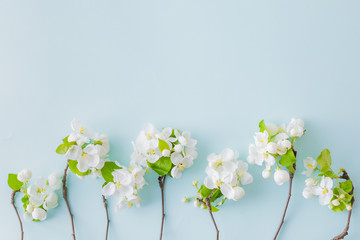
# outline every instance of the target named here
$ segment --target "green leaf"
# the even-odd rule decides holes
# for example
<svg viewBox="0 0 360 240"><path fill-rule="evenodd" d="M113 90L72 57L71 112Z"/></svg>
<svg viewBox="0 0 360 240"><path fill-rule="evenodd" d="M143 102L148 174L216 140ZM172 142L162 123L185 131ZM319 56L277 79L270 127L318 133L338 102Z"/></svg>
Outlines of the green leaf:
<svg viewBox="0 0 360 240"><path fill-rule="evenodd" d="M162 150L168 149L166 150L170 150L170 148L168 144L168 143L161 139L157 139L159 140L159 148L162 153L164 151Z"/></svg>
<svg viewBox="0 0 360 240"><path fill-rule="evenodd" d="M17 178L17 174L8 174L8 184L11 189L15 191L16 191L20 190L23 185L23 182L19 181Z"/></svg>
<svg viewBox="0 0 360 240"><path fill-rule="evenodd" d="M261 120L259 124L260 132L264 132L266 130L266 126L264 120L262 120L262 122Z"/></svg>
<svg viewBox="0 0 360 240"><path fill-rule="evenodd" d="M99 140L97 140L92 143L95 145L103 145L103 142Z"/></svg>
<svg viewBox="0 0 360 240"><path fill-rule="evenodd" d="M117 169L121 169L123 167L118 166L115 162L108 161L107 163L106 161L101 171L102 175L105 181L108 182L114 182L112 173Z"/></svg>
<svg viewBox="0 0 360 240"><path fill-rule="evenodd" d="M347 180L345 181L340 183L340 187L346 192L348 193L352 191L353 188L351 180Z"/></svg>
<svg viewBox="0 0 360 240"><path fill-rule="evenodd" d="M281 156L281 158L279 162L282 166L287 167L291 166L296 162L296 158L292 149L289 149L285 154Z"/></svg>
<svg viewBox="0 0 360 240"><path fill-rule="evenodd" d="M209 189L203 185L202 184L198 192L201 194L202 198L206 198L211 194L212 190L210 189Z"/></svg>
<svg viewBox="0 0 360 240"><path fill-rule="evenodd" d="M346 204L342 201L340 201L340 205L339 206L335 206L331 209L336 212L340 212L346 209Z"/></svg>
<svg viewBox="0 0 360 240"><path fill-rule="evenodd" d="M102 186L102 188L109 183L110 182L105 182Z"/></svg>
<svg viewBox="0 0 360 240"><path fill-rule="evenodd" d="M320 171L322 172L326 172L330 170L331 170L331 160L330 151L328 149L324 149L318 157L317 159L317 163L318 163L320 167Z"/></svg>
<svg viewBox="0 0 360 240"><path fill-rule="evenodd" d="M70 147L76 144L76 142L75 141L71 142L68 142L68 136L66 137L62 140L63 142L63 144L61 144L57 147L56 152L57 153L62 155L66 154Z"/></svg>
<svg viewBox="0 0 360 240"><path fill-rule="evenodd" d="M29 195L26 194L26 196L25 194L21 200L23 202L23 206L26 212L27 205L29 204Z"/></svg>
<svg viewBox="0 0 360 240"><path fill-rule="evenodd" d="M320 173L319 176L323 176L332 178L336 178L337 176L331 169L330 170L323 173Z"/></svg>
<svg viewBox="0 0 360 240"><path fill-rule="evenodd" d="M86 176L90 174L91 172L91 170L85 171L87 172L81 172L77 167L77 163L79 163L75 160L69 160L69 163L68 164L71 171L75 174L79 176Z"/></svg>
<svg viewBox="0 0 360 240"><path fill-rule="evenodd" d="M218 212L219 210L219 209L211 205L211 211L214 212ZM204 209L207 210L208 210L208 208L206 205Z"/></svg>
<svg viewBox="0 0 360 240"><path fill-rule="evenodd" d="M289 172L295 173L295 170L293 165L289 165L291 166L285 167L287 168Z"/></svg>
<svg viewBox="0 0 360 240"><path fill-rule="evenodd" d="M170 157L161 157L154 163L152 163L148 162L148 166L161 176L168 174L171 170L173 166L172 161L171 163Z"/></svg>
<svg viewBox="0 0 360 240"><path fill-rule="evenodd" d="M219 198L223 196L223 195L220 190L221 189L216 189L211 198L211 202L213 202L217 200Z"/></svg>

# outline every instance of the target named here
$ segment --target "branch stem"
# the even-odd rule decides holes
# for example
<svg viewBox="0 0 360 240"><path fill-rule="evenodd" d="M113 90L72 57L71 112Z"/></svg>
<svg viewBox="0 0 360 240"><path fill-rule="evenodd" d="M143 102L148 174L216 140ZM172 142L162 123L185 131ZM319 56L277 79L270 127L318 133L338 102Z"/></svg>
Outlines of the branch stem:
<svg viewBox="0 0 360 240"><path fill-rule="evenodd" d="M63 192L62 190L64 200L66 204L70 217L72 230L72 234L73 240L76 240L75 231L74 223L73 219L73 215L71 211L67 196L67 189L66 185L67 171L69 167L69 159L64 170L64 173L62 181L63 185Z"/></svg>
<svg viewBox="0 0 360 240"><path fill-rule="evenodd" d="M211 202L210 204L211 195L205 199L206 201L206 205L207 207L212 220L216 231L216 239L219 240L219 231L215 220L213 216L213 214L211 208Z"/></svg>
<svg viewBox="0 0 360 240"><path fill-rule="evenodd" d="M164 188L166 177L166 175L162 175L164 176L159 176L158 179L159 184L161 191L162 207L162 218L161 223L160 238L158 239L162 240L163 230L165 214L164 205Z"/></svg>
<svg viewBox="0 0 360 240"><path fill-rule="evenodd" d="M347 223L345 227L345 228L342 233L333 238L332 240L337 240L344 239L348 234L349 227L350 225L350 221L352 213L352 209L351 209L348 214ZM346 170L343 170L343 174L340 178L347 180L350 180L350 178L347 173ZM352 207L355 200L353 196L351 202L351 207ZM352 186L352 190L349 193L350 195L353 194L354 188L354 186Z"/></svg>
<svg viewBox="0 0 360 240"><path fill-rule="evenodd" d="M24 236L24 234L22 222L16 207L15 204L15 196L18 191L19 193L19 190L15 191L13 191L11 195L11 203L14 208L15 211L18 218L21 232L21 240L23 240Z"/></svg>
<svg viewBox="0 0 360 240"><path fill-rule="evenodd" d="M108 207L106 199L104 196L102 196L103 200L104 207L106 212L107 221L106 232L105 240L109 239L108 238L109 225L110 221L109 218Z"/></svg>
<svg viewBox="0 0 360 240"><path fill-rule="evenodd" d="M294 175L294 173L290 171L289 172L290 177L289 184L289 188L288 195L285 207L283 213L281 221L274 237L273 240L276 240L282 227L284 223L284 221L288 207L289 203L291 198L292 186ZM294 154L296 158L297 153L292 146L292 149L294 153ZM294 171L295 173L296 167L296 163L293 164Z"/></svg>

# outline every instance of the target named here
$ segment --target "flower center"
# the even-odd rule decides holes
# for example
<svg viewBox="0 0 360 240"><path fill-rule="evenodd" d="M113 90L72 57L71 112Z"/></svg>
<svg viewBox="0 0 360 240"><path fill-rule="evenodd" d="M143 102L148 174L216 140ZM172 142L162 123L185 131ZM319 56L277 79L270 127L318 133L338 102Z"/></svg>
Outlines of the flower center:
<svg viewBox="0 0 360 240"><path fill-rule="evenodd" d="M84 158L85 158L89 157L86 155L89 155L85 152L83 152L81 156Z"/></svg>
<svg viewBox="0 0 360 240"><path fill-rule="evenodd" d="M116 182L117 189L118 188L119 188L123 185L119 182Z"/></svg>
<svg viewBox="0 0 360 240"><path fill-rule="evenodd" d="M80 130L81 135L84 131L86 129L82 126L81 125L79 132Z"/></svg>
<svg viewBox="0 0 360 240"><path fill-rule="evenodd" d="M309 169L310 168L313 168L313 165L312 164L308 164Z"/></svg>
<svg viewBox="0 0 360 240"><path fill-rule="evenodd" d="M327 190L329 189L325 188L322 193L323 194L325 194L329 191Z"/></svg>

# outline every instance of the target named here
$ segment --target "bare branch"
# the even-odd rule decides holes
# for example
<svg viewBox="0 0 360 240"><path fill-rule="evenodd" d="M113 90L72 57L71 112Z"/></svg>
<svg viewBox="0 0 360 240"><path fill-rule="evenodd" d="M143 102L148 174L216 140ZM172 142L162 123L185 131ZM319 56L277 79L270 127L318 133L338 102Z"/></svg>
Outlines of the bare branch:
<svg viewBox="0 0 360 240"><path fill-rule="evenodd" d="M160 240L162 239L163 232L164 220L165 216L164 205L164 188L166 177L166 175L162 175L164 176L159 176L158 179L159 184L161 191L162 207L162 216L161 225L160 236Z"/></svg>
<svg viewBox="0 0 360 240"><path fill-rule="evenodd" d="M108 233L110 220L109 219L108 207L106 199L104 196L102 196L103 200L104 207L106 211L107 223L106 229L106 233L105 240L109 239L108 238Z"/></svg>
<svg viewBox="0 0 360 240"><path fill-rule="evenodd" d="M72 234L73 240L76 240L75 231L75 229L73 219L73 215L70 208L68 201L67 194L66 179L67 175L67 171L69 167L69 159L64 170L64 173L62 181L63 185L63 197L65 202L67 206L68 211L70 216L72 230Z"/></svg>
<svg viewBox="0 0 360 240"><path fill-rule="evenodd" d="M23 240L24 236L24 234L22 222L16 207L15 204L15 196L18 191L19 193L19 190L15 191L13 191L11 195L11 203L14 208L15 211L18 218L21 231L21 240Z"/></svg>

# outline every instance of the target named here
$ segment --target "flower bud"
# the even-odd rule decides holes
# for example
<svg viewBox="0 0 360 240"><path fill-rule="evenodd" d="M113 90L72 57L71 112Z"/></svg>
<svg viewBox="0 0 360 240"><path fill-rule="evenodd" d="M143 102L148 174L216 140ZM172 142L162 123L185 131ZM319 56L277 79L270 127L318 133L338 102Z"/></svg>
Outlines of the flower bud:
<svg viewBox="0 0 360 240"><path fill-rule="evenodd" d="M197 180L193 180L192 184L193 186L197 186L198 182Z"/></svg>
<svg viewBox="0 0 360 240"><path fill-rule="evenodd" d="M165 148L162 152L162 154L165 158L166 157L170 156L170 150L166 149Z"/></svg>
<svg viewBox="0 0 360 240"><path fill-rule="evenodd" d="M343 194L341 194L339 198L341 199L345 199L345 195Z"/></svg>
<svg viewBox="0 0 360 240"><path fill-rule="evenodd" d="M183 147L179 144L177 146L176 144L174 148L175 152L179 153L183 151Z"/></svg>
<svg viewBox="0 0 360 240"><path fill-rule="evenodd" d="M201 204L201 209L205 209L205 205L203 204Z"/></svg>
<svg viewBox="0 0 360 240"><path fill-rule="evenodd" d="M182 200L183 204L184 203L188 202L188 200L185 196Z"/></svg>
<svg viewBox="0 0 360 240"><path fill-rule="evenodd" d="M335 206L339 206L340 204L339 200L338 199L334 199L332 202L333 205Z"/></svg>
<svg viewBox="0 0 360 240"><path fill-rule="evenodd" d="M262 172L262 177L265 179L269 178L271 175L271 171L266 169L265 168Z"/></svg>
<svg viewBox="0 0 360 240"><path fill-rule="evenodd" d="M330 204L328 206L331 211L334 207L334 205Z"/></svg>
<svg viewBox="0 0 360 240"><path fill-rule="evenodd" d="M46 211L44 209L40 208L35 208L33 212L32 211L32 216L35 220L39 220L42 221L46 219L47 215Z"/></svg>
<svg viewBox="0 0 360 240"><path fill-rule="evenodd" d="M199 207L200 205L199 201L196 199L194 202L194 207Z"/></svg>
<svg viewBox="0 0 360 240"><path fill-rule="evenodd" d="M348 211L352 210L352 206L348 205L347 204L346 208Z"/></svg>
<svg viewBox="0 0 360 240"><path fill-rule="evenodd" d="M28 204L26 208L26 212L31 213L33 212L34 208L35 207L31 204Z"/></svg>
<svg viewBox="0 0 360 240"><path fill-rule="evenodd" d="M288 172L284 170L280 169L277 169L275 172L274 176L274 180L277 185L284 185L282 184L286 182L289 181L290 177Z"/></svg>
<svg viewBox="0 0 360 240"><path fill-rule="evenodd" d="M25 169L21 171L20 171L17 176L17 179L22 182L26 182L31 179L32 175L32 173L29 169Z"/></svg>

